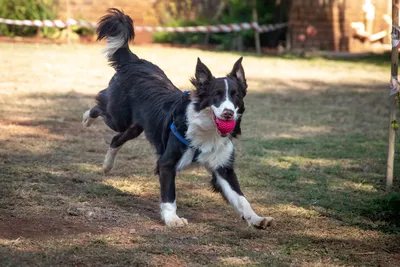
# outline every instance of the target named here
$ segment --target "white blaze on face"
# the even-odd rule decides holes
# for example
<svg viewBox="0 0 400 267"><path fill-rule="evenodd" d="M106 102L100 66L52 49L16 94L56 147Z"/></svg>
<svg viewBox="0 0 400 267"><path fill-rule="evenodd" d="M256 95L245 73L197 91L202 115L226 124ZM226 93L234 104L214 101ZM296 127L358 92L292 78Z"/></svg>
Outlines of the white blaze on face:
<svg viewBox="0 0 400 267"><path fill-rule="evenodd" d="M229 92L228 80L226 79L224 79L225 84L225 88L226 92L225 93L225 99L217 108L215 105L211 105L211 107L216 117L220 119L224 119L223 116L224 109L225 110L231 110L234 112L234 116L233 119L236 120L238 116L237 112L239 108L235 108L235 107L232 101L230 100L229 95L230 95Z"/></svg>

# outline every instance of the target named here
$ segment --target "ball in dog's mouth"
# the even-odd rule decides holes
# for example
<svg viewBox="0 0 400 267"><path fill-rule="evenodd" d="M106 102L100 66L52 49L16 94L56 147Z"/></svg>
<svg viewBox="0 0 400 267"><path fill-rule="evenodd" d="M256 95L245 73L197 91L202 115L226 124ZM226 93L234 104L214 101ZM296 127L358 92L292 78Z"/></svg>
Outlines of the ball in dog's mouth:
<svg viewBox="0 0 400 267"><path fill-rule="evenodd" d="M233 131L236 125L236 120L223 120L218 118L214 115L215 124L218 131L221 136L226 136Z"/></svg>

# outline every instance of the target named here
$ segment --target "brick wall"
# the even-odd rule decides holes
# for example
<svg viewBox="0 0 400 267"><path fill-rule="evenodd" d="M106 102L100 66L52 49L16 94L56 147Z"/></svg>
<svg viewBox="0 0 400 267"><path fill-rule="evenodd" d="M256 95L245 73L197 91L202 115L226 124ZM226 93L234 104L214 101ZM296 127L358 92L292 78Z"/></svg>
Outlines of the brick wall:
<svg viewBox="0 0 400 267"><path fill-rule="evenodd" d="M154 11L153 7L155 0L58 0L59 12L59 17L65 19L67 16L67 1L69 1L71 16L73 18L97 22L100 17L104 15L107 9L113 7L121 9L133 19L135 25L145 25L156 26L157 21L154 15ZM152 41L152 34L145 32L136 32L135 43L144 43Z"/></svg>
<svg viewBox="0 0 400 267"><path fill-rule="evenodd" d="M362 10L362 6L366 0L294 0L292 6L290 13L290 23L292 38L292 47L295 49L303 48L323 50L342 51L356 52L369 50L368 44L353 37L354 32L351 26L351 22L364 22L364 14ZM388 26L384 20L383 15L388 13L388 0L371 0L375 7L374 33L384 30L389 30ZM308 25L314 26L318 31L317 36L310 38L305 42L301 42L298 38L298 35L305 34L305 30ZM387 37L385 41L389 40Z"/></svg>

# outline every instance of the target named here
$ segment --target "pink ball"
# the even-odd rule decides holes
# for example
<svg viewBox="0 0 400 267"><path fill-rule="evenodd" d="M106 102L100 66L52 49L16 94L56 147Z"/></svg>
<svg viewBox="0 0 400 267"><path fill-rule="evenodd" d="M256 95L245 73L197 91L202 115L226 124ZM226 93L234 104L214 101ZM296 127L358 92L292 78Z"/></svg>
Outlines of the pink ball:
<svg viewBox="0 0 400 267"><path fill-rule="evenodd" d="M218 118L216 118L215 123L216 121L216 126L219 131L222 135L226 135L229 133L233 131L236 125L236 120L222 120Z"/></svg>

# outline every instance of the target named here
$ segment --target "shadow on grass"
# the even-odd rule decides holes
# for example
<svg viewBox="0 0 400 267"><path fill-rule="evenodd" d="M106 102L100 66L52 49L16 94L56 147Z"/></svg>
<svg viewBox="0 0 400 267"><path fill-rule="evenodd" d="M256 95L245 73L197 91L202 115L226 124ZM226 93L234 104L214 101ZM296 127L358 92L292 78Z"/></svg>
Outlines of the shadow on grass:
<svg viewBox="0 0 400 267"><path fill-rule="evenodd" d="M51 251L23 251L6 247L0 247L0 264L3 266L149 266L150 260L149 255L130 249L115 248L107 244L103 244L100 242L93 242L92 244L86 245L74 246L61 249L54 249Z"/></svg>
<svg viewBox="0 0 400 267"><path fill-rule="evenodd" d="M289 266L291 260L283 260L269 252L259 253L252 251L245 251L241 253L234 249L227 249L223 247L213 246L209 244L205 245L199 244L197 241L180 239L170 239L170 243L165 243L161 241L163 245L145 240L136 241L134 237L131 240L132 244L126 244L125 247L111 242L105 238L87 242L87 244L57 249L53 249L50 251L23 251L6 247L0 247L0 264L3 266L37 266L39 262L41 266L151 266L185 266L189 263L195 262L198 265L210 265L211 262L217 266L229 264L237 265L235 261L243 259L248 263L253 264L258 264L262 263L279 267Z"/></svg>
<svg viewBox="0 0 400 267"><path fill-rule="evenodd" d="M315 264L312 257L318 257L320 264L329 263L332 258L338 263L364 265L368 258L368 264L386 266L396 266L399 260L389 255L399 255L399 239L387 238L387 243L377 250L374 244L374 237L340 239L331 236L305 235L274 231L266 235L254 230L244 229L239 230L234 226L228 231L222 228L206 235L197 237L181 235L175 236L164 232L152 231L140 237L133 235L125 243L121 243L110 235L105 235L85 238L72 246L68 244L61 245L40 251L33 250L29 251L18 249L18 242L0 247L0 266L36 266L39 262L41 266L178 266L194 262L201 265L208 265L212 263L216 265L236 265L244 260L247 265L290 266L297 263L296 258L303 257L307 259L303 264ZM280 250L272 252L263 244L268 242L270 246L279 245Z"/></svg>

